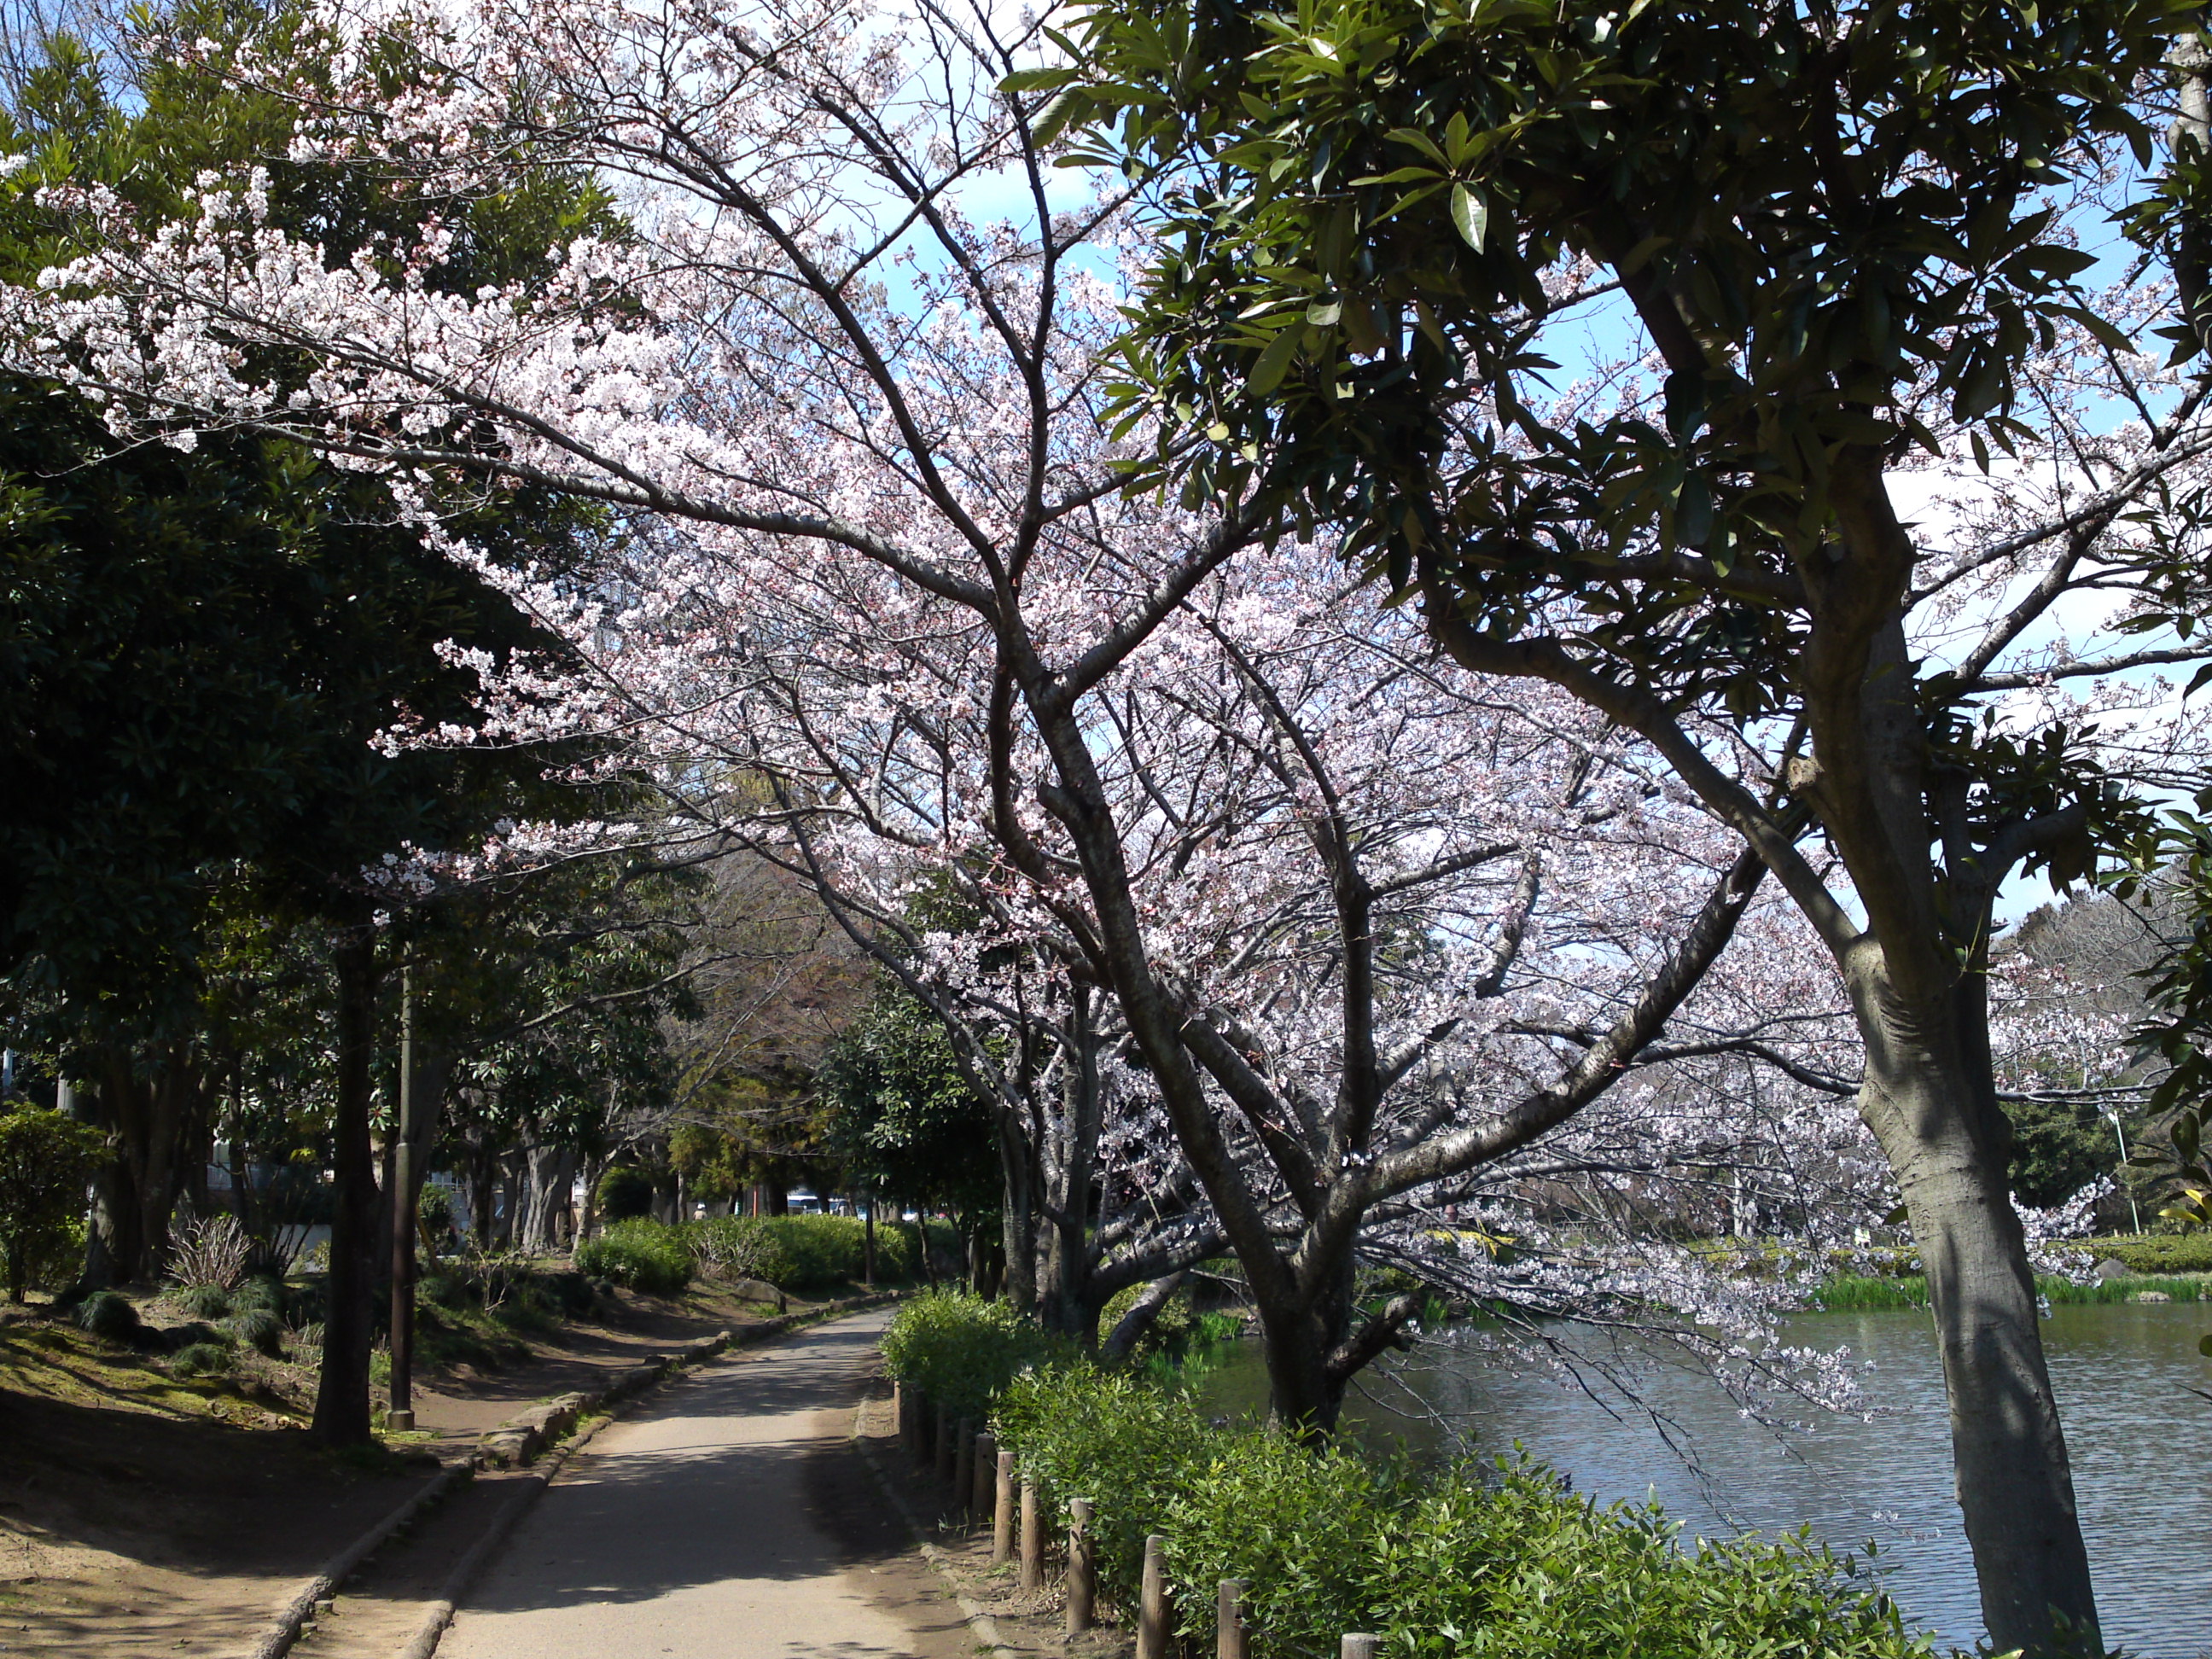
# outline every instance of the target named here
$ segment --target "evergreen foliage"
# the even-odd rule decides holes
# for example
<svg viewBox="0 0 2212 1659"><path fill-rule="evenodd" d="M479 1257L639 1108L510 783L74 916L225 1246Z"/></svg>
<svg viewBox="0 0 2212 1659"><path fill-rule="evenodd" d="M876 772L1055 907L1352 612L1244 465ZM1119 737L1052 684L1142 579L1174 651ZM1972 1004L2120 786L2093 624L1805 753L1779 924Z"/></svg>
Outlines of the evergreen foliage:
<svg viewBox="0 0 2212 1659"><path fill-rule="evenodd" d="M106 1152L105 1136L57 1111L21 1106L0 1114L0 1260L9 1301L21 1303L33 1279L53 1279L68 1271L68 1256L78 1242L77 1227L83 1212L88 1183Z"/></svg>

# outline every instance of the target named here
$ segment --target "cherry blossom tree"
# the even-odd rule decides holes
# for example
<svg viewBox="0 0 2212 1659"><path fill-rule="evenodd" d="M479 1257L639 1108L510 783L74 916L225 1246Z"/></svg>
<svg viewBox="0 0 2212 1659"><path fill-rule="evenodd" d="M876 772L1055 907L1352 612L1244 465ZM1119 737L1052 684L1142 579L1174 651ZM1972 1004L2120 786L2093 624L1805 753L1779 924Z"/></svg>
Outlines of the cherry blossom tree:
<svg viewBox="0 0 2212 1659"><path fill-rule="evenodd" d="M1279 1413L1312 1431L1332 1422L1347 1377L1406 1332L1413 1297L1363 1316L1352 1297L1359 1249L1458 1261L1468 1288L1505 1283L1504 1219L1557 1306L1591 1294L1717 1316L1729 1306L1690 1252L1650 1249L1607 1280L1536 1236L1547 1186L1612 1172L1636 1192L1706 1190L1748 1139L1692 1099L1698 1065L1808 1066L1768 983L1709 979L1745 919L1780 928L1759 897L1764 868L1609 715L1435 659L1407 617L1342 595L1326 536L1309 544L1261 491L1194 506L1127 493L1118 464L1153 434L1112 428L1103 385L1132 248L1121 201L1071 193L1003 77L1036 60L1036 31L929 5L901 15L811 1L748 11L493 1L468 8L334 3L309 15L310 74L275 60L208 64L286 89L300 110L293 155L356 166L385 191L432 205L495 195L532 172L606 180L626 225L559 245L550 275L457 293L440 279L459 252L440 221L334 253L271 222L259 179L209 178L184 217L143 220L100 191L56 192L100 250L3 298L14 356L103 401L118 428L181 443L230 424L285 434L393 481L433 532L453 502L526 484L605 504L611 515L599 568L517 574L450 536L447 549L567 638L586 674L484 663L486 719L404 740L500 743L616 732L696 831L802 872L854 940L938 1013L1004 1124L1009 1180L1034 1178L1048 1238L1018 1253L1085 1307L1114 1284L1166 1275L1228 1242L1255 1299ZM1076 1255L1095 1185L1112 1193L1104 1254ZM1816 964L1804 994L1833 998L1833 963Z"/></svg>

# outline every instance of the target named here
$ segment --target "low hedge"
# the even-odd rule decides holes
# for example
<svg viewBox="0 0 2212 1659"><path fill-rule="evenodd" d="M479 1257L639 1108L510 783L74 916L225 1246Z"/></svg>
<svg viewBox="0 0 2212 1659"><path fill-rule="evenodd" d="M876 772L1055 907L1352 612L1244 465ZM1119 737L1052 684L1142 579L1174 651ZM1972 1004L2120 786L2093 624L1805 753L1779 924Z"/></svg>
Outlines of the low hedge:
<svg viewBox="0 0 2212 1659"><path fill-rule="evenodd" d="M909 1299L902 1305L880 1343L888 1370L894 1378L952 1411L954 1416L983 1419L998 1395L1023 1371L1073 1357L1073 1345L1047 1334L1006 1305L954 1291L939 1290Z"/></svg>
<svg viewBox="0 0 2212 1659"><path fill-rule="evenodd" d="M2170 1235L2157 1234L2087 1238L2069 1245L2098 1260L2118 1259L2136 1275L2161 1275L2212 1272L2212 1231L2202 1231Z"/></svg>
<svg viewBox="0 0 2212 1659"><path fill-rule="evenodd" d="M1656 1505L1597 1505L1538 1464L1504 1460L1422 1471L1404 1462L1370 1462L1337 1443L1313 1449L1269 1430L1211 1427L1186 1398L1143 1381L1082 1365L1018 1377L1005 1393L994 1427L1048 1490L1055 1513L1072 1495L1091 1498L1102 1591L1124 1607L1134 1606L1147 1533L1164 1534L1166 1573L1183 1636L1211 1643L1216 1589L1222 1578L1246 1579L1253 1654L1275 1659L1332 1652L1345 1631L1376 1632L1387 1654L1474 1659L1738 1659L1744 1654L1795 1654L1808 1659L1929 1659L1930 1638L1908 1632L1888 1599L1807 1535L1680 1547L1679 1529Z"/></svg>
<svg viewBox="0 0 2212 1659"><path fill-rule="evenodd" d="M1346 1631L1376 1632L1387 1655L1458 1659L1735 1659L1763 1653L1808 1659L1930 1659L1930 1639L1907 1632L1887 1597L1806 1535L1681 1547L1678 1529L1656 1505L1601 1504L1573 1495L1547 1468L1522 1461L1420 1468L1404 1460L1371 1461L1337 1443L1314 1449L1268 1430L1209 1424L1187 1392L1082 1360L999 1304L938 1294L902 1307L883 1345L891 1373L968 1416L989 1398L994 1430L1061 1516L1071 1497L1091 1499L1101 1590L1125 1609L1135 1605L1146 1534L1164 1534L1168 1579L1181 1633L1202 1650L1212 1642L1216 1589L1224 1577L1249 1582L1246 1617L1256 1659L1298 1659L1334 1652Z"/></svg>
<svg viewBox="0 0 2212 1659"><path fill-rule="evenodd" d="M789 1292L818 1291L862 1281L866 1273L866 1219L858 1216L818 1214L776 1217L726 1217L690 1224L679 1230L701 1267L726 1277L760 1279ZM876 1278L879 1283L905 1283L915 1278L920 1231L916 1223L878 1221L876 1229Z"/></svg>
<svg viewBox="0 0 2212 1659"><path fill-rule="evenodd" d="M573 1258L574 1269L586 1279L604 1279L648 1294L672 1295L687 1287L696 1269L695 1257L678 1230L644 1218L616 1222L598 1236L577 1245Z"/></svg>

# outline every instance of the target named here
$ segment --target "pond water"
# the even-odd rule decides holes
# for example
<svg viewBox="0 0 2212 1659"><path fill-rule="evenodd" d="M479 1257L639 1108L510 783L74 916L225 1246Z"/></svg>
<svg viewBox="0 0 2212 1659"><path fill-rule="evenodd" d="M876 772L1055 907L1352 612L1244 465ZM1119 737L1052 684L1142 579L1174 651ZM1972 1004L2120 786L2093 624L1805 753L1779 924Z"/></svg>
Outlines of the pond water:
<svg viewBox="0 0 2212 1659"><path fill-rule="evenodd" d="M1787 1340L1875 1362L1862 1387L1877 1413L1870 1422L1820 1415L1808 1431L1775 1431L1747 1420L1710 1380L1662 1364L1648 1366L1638 1392L1668 1427L1615 1397L1602 1403L1530 1362L1520 1366L1437 1345L1388 1361L1358 1388L1346 1417L1365 1438L1433 1452L1462 1433L1486 1455L1521 1445L1601 1499L1656 1498L1692 1535L1723 1536L1747 1528L1770 1533L1808 1526L1840 1552L1876 1544L1887 1588L1909 1622L1962 1648L1983 1637L1972 1565L1953 1492L1947 1421L1933 1332L1924 1312L1807 1314L1791 1323ZM2212 1362L2197 1353L2197 1339L2212 1327L2212 1306L2181 1304L2058 1305L2043 1329L2069 1441L2106 1638L2146 1659L2202 1659L2212 1648L2212 1406L2191 1389L2212 1390ZM1264 1408L1267 1382L1255 1347L1243 1343L1200 1385L1210 1409L1236 1415Z"/></svg>

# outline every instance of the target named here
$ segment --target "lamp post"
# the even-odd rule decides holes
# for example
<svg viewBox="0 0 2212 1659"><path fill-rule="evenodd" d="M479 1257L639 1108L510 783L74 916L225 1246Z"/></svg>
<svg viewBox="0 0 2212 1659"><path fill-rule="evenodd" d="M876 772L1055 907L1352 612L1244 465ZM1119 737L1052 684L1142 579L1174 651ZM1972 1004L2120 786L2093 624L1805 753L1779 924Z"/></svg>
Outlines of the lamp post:
<svg viewBox="0 0 2212 1659"><path fill-rule="evenodd" d="M411 969L403 969L398 1112L392 1165L392 1255L390 1344L390 1398L386 1420L388 1431L412 1431L416 1418L411 1407L411 1346L414 1307L414 1229L415 1218L412 1135L415 1128Z"/></svg>

